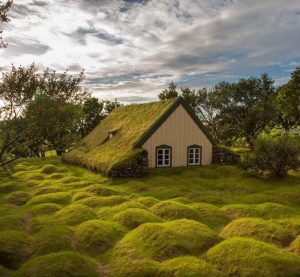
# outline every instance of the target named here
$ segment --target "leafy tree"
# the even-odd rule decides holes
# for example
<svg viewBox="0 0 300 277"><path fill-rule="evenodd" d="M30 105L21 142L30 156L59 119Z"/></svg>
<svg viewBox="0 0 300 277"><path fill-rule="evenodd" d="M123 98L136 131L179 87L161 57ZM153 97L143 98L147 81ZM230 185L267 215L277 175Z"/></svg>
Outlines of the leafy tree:
<svg viewBox="0 0 300 277"><path fill-rule="evenodd" d="M115 101L111 101L105 100L104 102L103 100L104 106L104 113L105 115L109 114L116 108L121 106L123 105L119 102Z"/></svg>
<svg viewBox="0 0 300 277"><path fill-rule="evenodd" d="M1 1L0 4L0 22L7 22L9 21L8 14L9 11L12 6L13 2L13 0L8 0L5 4L1 4ZM0 48L3 48L7 46L3 41L3 39L4 38L0 37ZM0 35L1 35L3 31L0 30Z"/></svg>
<svg viewBox="0 0 300 277"><path fill-rule="evenodd" d="M159 98L160 100L164 100L173 98L178 97L177 86L174 82L170 82L172 83L169 83L168 88L163 91L163 92L159 94Z"/></svg>
<svg viewBox="0 0 300 277"><path fill-rule="evenodd" d="M267 172L278 177L286 177L288 170L294 169L294 170L298 169L300 165L299 161L300 149L300 141L290 134L286 132L280 136L274 137L263 135L259 136L255 142L253 151L245 160L243 164L246 168L250 169L254 172L258 174L262 175Z"/></svg>
<svg viewBox="0 0 300 277"><path fill-rule="evenodd" d="M82 112L83 110L83 132L82 134L83 136L93 130L100 122L105 116L104 113L104 102L99 100L98 98L92 97L86 100L83 105Z"/></svg>
<svg viewBox="0 0 300 277"><path fill-rule="evenodd" d="M290 79L288 83L278 88L276 97L275 101L278 115L278 123L281 124L284 129L288 131L300 124L300 68L298 66L292 74Z"/></svg>

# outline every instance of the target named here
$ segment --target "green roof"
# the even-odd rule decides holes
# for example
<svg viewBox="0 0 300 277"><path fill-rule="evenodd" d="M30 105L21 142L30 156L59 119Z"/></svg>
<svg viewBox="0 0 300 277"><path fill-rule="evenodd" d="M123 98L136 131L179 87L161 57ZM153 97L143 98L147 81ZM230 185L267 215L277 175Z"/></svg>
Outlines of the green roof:
<svg viewBox="0 0 300 277"><path fill-rule="evenodd" d="M75 149L64 155L63 159L67 162L89 168L89 169L107 174L111 169L117 166L128 163L140 153L142 149L135 147L142 137L146 135L148 130L152 128L163 116L169 110L178 102L176 98L168 100L143 104L133 104L117 108L98 125L84 140L81 147ZM110 133L114 134L110 140L109 137Z"/></svg>

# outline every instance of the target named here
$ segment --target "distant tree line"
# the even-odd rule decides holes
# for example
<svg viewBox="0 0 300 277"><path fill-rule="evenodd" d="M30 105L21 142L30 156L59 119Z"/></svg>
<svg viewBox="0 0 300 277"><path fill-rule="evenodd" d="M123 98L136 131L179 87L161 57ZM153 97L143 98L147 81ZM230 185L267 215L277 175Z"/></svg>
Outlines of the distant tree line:
<svg viewBox="0 0 300 277"><path fill-rule="evenodd" d="M70 75L66 72L60 73L46 69L43 73L39 73L34 64L28 67L16 67L12 66L11 71L3 74L0 86L0 167L10 163L15 160L21 157L32 156L45 156L45 151L54 149L59 156L76 144L76 142L92 130L95 126L120 103L99 100L98 98L92 97L88 91L82 88L82 83L85 78L83 70L79 75L75 76Z"/></svg>

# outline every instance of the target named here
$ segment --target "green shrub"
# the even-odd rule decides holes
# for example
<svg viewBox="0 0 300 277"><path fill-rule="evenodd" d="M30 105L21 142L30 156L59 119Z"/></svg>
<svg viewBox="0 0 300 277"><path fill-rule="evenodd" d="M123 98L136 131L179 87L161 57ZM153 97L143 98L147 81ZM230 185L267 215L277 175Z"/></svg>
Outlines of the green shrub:
<svg viewBox="0 0 300 277"><path fill-rule="evenodd" d="M55 193L51 193L37 196L33 197L30 201L27 202L27 204L32 205L47 203L66 204L71 200L71 194L68 192L57 192Z"/></svg>
<svg viewBox="0 0 300 277"><path fill-rule="evenodd" d="M47 226L33 236L33 247L34 255L43 255L64 250L72 250L72 232L70 227L62 225L56 225L52 226Z"/></svg>
<svg viewBox="0 0 300 277"><path fill-rule="evenodd" d="M272 245L249 238L239 238L237 237L228 239L213 247L206 253L206 260L222 272L223 276L249 276L266 277L283 276L287 277L298 276L300 269L300 257L288 253Z"/></svg>
<svg viewBox="0 0 300 277"><path fill-rule="evenodd" d="M34 205L29 209L30 213L34 215L34 216L43 215L49 215L53 214L61 209L61 206L57 205L59 204L51 203L46 203L44 204L40 204Z"/></svg>
<svg viewBox="0 0 300 277"><path fill-rule="evenodd" d="M199 216L196 210L189 206L175 201L163 201L154 205L151 209L152 212L156 215L164 219L169 219L167 220L174 219L189 219L198 220Z"/></svg>
<svg viewBox="0 0 300 277"><path fill-rule="evenodd" d="M125 226L129 229L133 229L144 223L155 222L162 222L162 220L157 216L148 211L143 209L134 208L130 208L116 214L113 218L113 220L114 220Z"/></svg>
<svg viewBox="0 0 300 277"><path fill-rule="evenodd" d="M221 276L220 272L218 272L215 268L204 261L195 257L189 256L184 256L168 260L163 262L161 265L158 276L161 277L214 277Z"/></svg>
<svg viewBox="0 0 300 277"><path fill-rule="evenodd" d="M79 250L90 255L100 255L114 244L118 240L125 234L126 230L125 228L121 226L117 223L113 222L98 220L89 220L75 227L75 233L76 245Z"/></svg>
<svg viewBox="0 0 300 277"><path fill-rule="evenodd" d="M22 191L15 191L17 192L13 192L7 195L5 199L6 199L6 202L19 206L26 204L26 203L31 197L30 193Z"/></svg>
<svg viewBox="0 0 300 277"><path fill-rule="evenodd" d="M124 197L115 195L112 196L100 197L99 196L87 197L76 202L93 208L107 206L114 206L122 203L126 201L126 200Z"/></svg>
<svg viewBox="0 0 300 277"><path fill-rule="evenodd" d="M233 236L242 237L249 237L267 242L273 243L282 246L286 246L292 241L293 237L291 233L278 224L266 220L255 218L241 218L235 220L230 223L221 231L220 236L226 238L235 237Z"/></svg>
<svg viewBox="0 0 300 277"><path fill-rule="evenodd" d="M66 224L75 225L82 223L82 222L96 218L96 215L92 209L84 205L80 204L74 204L66 207L62 209L55 214L55 218L59 221Z"/></svg>
<svg viewBox="0 0 300 277"><path fill-rule="evenodd" d="M97 269L98 265L95 261L87 257L71 252L61 252L57 253L49 254L48 255L37 257L25 263L14 275L16 277L34 277L32 276L45 277L98 277Z"/></svg>
<svg viewBox="0 0 300 277"><path fill-rule="evenodd" d="M121 192L116 190L100 184L94 184L96 185L92 185L86 188L86 191L97 195L100 196L106 196L117 195L121 194Z"/></svg>
<svg viewBox="0 0 300 277"><path fill-rule="evenodd" d="M140 197L135 199L136 202L140 203L145 206L149 208L158 203L159 201L159 200L153 197L147 196L149 197Z"/></svg>
<svg viewBox="0 0 300 277"><path fill-rule="evenodd" d="M29 247L29 240L27 236L24 232L19 231L15 231L9 230L11 231L0 231L0 264L5 267L9 269L15 269L27 259L28 259L31 253L31 249Z"/></svg>
<svg viewBox="0 0 300 277"><path fill-rule="evenodd" d="M291 252L300 256L300 234L291 244L289 248L289 249Z"/></svg>
<svg viewBox="0 0 300 277"><path fill-rule="evenodd" d="M190 206L197 210L198 214L198 217L199 221L213 228L221 226L227 224L230 220L226 213L222 210L213 205L205 203L195 203Z"/></svg>
<svg viewBox="0 0 300 277"><path fill-rule="evenodd" d="M206 226L196 221L183 219L181 220L177 220L164 223L146 223L141 225L127 234L122 240L117 243L113 255L115 260L125 256L132 257L133 259L146 258L153 258L157 260L163 260L182 255L200 255L213 245L220 241L220 240L214 232Z"/></svg>
<svg viewBox="0 0 300 277"><path fill-rule="evenodd" d="M254 149L252 153L248 155L243 165L258 174L264 174L267 170L271 175L275 175L278 177L285 177L289 169L298 169L300 165L299 159L300 151L300 141L290 134L285 133L280 136L273 137L271 136L262 135L258 137L254 144Z"/></svg>

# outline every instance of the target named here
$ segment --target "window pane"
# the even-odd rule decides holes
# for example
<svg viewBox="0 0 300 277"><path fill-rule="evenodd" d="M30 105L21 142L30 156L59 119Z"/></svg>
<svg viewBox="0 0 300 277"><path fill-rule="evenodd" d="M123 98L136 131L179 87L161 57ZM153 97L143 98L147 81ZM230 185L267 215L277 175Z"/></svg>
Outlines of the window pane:
<svg viewBox="0 0 300 277"><path fill-rule="evenodd" d="M157 165L162 165L162 160L158 160L157 163Z"/></svg>
<svg viewBox="0 0 300 277"><path fill-rule="evenodd" d="M189 164L193 164L193 159L189 159Z"/></svg>
<svg viewBox="0 0 300 277"><path fill-rule="evenodd" d="M195 163L198 164L199 164L199 159L195 159Z"/></svg>
<svg viewBox="0 0 300 277"><path fill-rule="evenodd" d="M160 150L157 150L157 154L163 155L161 154L163 154L163 150L162 149L158 149Z"/></svg>
<svg viewBox="0 0 300 277"><path fill-rule="evenodd" d="M195 149L195 153L197 153L198 154L200 150L201 149L197 148Z"/></svg>

